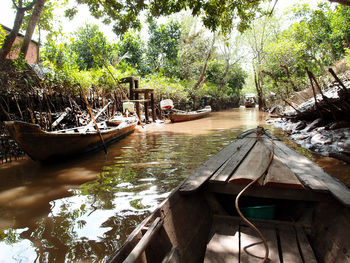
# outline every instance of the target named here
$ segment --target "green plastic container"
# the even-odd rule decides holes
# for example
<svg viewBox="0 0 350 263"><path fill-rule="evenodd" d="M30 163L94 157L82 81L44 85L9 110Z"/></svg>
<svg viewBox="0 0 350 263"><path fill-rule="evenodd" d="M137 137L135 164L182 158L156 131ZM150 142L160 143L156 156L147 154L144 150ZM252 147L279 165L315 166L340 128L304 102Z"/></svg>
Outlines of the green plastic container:
<svg viewBox="0 0 350 263"><path fill-rule="evenodd" d="M240 208L241 211L245 217L250 218L269 219L274 219L275 217L275 205L266 205L262 206L257 206Z"/></svg>

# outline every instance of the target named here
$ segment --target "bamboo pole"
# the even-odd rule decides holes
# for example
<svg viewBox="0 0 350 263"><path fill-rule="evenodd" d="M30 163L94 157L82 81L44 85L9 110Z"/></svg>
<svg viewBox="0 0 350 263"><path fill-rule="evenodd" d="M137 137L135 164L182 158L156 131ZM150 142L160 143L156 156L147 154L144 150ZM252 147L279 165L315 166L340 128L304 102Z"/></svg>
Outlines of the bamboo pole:
<svg viewBox="0 0 350 263"><path fill-rule="evenodd" d="M81 93L83 98L85 102L89 113L93 122L94 122L95 126L96 129L99 135L99 136L104 148L105 154L107 154L107 149L101 133L99 128L93 115L90 106L89 108L89 104L86 97L85 96L85 95L81 89Z"/></svg>
<svg viewBox="0 0 350 263"><path fill-rule="evenodd" d="M332 68L329 68L329 71L336 80L347 94L348 92L348 90L347 89L343 83L338 77L335 72L334 72Z"/></svg>

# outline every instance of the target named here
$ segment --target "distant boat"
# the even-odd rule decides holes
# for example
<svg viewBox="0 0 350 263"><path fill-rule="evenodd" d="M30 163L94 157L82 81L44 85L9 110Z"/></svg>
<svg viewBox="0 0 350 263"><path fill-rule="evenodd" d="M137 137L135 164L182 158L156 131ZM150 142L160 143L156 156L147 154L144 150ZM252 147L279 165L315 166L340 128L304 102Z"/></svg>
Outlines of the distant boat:
<svg viewBox="0 0 350 263"><path fill-rule="evenodd" d="M56 131L48 132L41 130L39 125L18 121L6 121L5 126L9 134L30 157L36 161L43 161L51 159L60 159L83 153L89 152L103 147L104 145L101 140L100 135L93 125L74 128ZM137 122L134 118L134 120L114 122L102 122L98 123L101 135L105 144L109 144L116 141L120 140L134 131Z"/></svg>
<svg viewBox="0 0 350 263"><path fill-rule="evenodd" d="M210 106L206 106L205 108L195 111L191 111L187 112L183 111L175 111L173 110L168 116L172 123L173 122L179 122L188 121L205 117L209 116L210 112L211 112L211 108Z"/></svg>
<svg viewBox="0 0 350 263"><path fill-rule="evenodd" d="M245 97L244 102L244 106L247 108L255 107L256 103L256 99L254 94L247 94Z"/></svg>
<svg viewBox="0 0 350 263"><path fill-rule="evenodd" d="M349 262L350 190L342 183L329 175L308 159L289 148L275 137L257 129L248 131L238 136L236 140L227 146L200 166L168 196L150 216L143 220L128 237L125 242L107 261L109 263L154 262L202 262L206 263L227 262ZM245 191L239 202L236 198L249 183L250 187ZM264 241L257 232L261 231ZM259 230L253 230L251 223ZM238 216L239 212L243 213L243 217Z"/></svg>

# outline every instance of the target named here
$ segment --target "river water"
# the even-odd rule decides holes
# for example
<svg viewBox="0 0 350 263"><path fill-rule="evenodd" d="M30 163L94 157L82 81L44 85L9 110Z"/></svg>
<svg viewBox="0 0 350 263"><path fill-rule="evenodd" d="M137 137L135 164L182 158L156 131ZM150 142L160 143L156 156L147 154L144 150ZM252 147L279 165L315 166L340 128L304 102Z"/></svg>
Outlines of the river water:
<svg viewBox="0 0 350 263"><path fill-rule="evenodd" d="M27 159L0 166L0 262L101 262L114 252L125 240L128 234L165 199L174 188L199 165L232 141L240 132L260 125L268 129L292 147L313 160L330 173L342 179L349 184L350 166L330 158L320 157L300 148L286 137L282 131L266 124L266 115L255 109L238 108L228 111L212 113L210 117L189 122L180 123L148 124L144 128L138 127L133 134L109 147L107 156L101 151L57 164L40 164Z"/></svg>

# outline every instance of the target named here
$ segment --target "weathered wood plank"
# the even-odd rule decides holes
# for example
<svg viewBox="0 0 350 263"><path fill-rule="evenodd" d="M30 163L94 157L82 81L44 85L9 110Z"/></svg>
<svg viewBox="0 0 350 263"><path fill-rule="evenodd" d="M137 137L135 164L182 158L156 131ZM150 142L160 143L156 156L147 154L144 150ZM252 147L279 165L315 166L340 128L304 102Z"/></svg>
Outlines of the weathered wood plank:
<svg viewBox="0 0 350 263"><path fill-rule="evenodd" d="M162 261L162 263L179 263L181 262L181 258L180 253L178 248L174 247L173 247L169 253L167 255Z"/></svg>
<svg viewBox="0 0 350 263"><path fill-rule="evenodd" d="M242 145L236 153L229 159L226 162L211 179L212 180L221 181L225 182L229 179L231 175L237 167L237 166L241 164L242 160L244 161L244 159L253 147L256 141L256 137L255 134L251 134L253 135L248 138L243 138L242 141Z"/></svg>
<svg viewBox="0 0 350 263"><path fill-rule="evenodd" d="M305 157L299 154L293 150L288 147L280 141L274 141L274 152L277 157L294 173L303 184L305 186L313 190L320 191L329 191L325 184L316 177L316 173L320 173L322 169L318 167L312 162ZM264 140L265 144L271 146L271 140L265 137Z"/></svg>
<svg viewBox="0 0 350 263"><path fill-rule="evenodd" d="M252 263L261 262L265 255L265 248L262 240L258 237L257 233L247 226L241 225L240 228L240 262L248 263ZM269 261L274 263L280 262L279 259L278 246L277 242L276 233L274 229L270 228L265 228L259 227L259 229L262 233L266 240L268 244L269 250ZM251 245L255 243L259 243L260 244Z"/></svg>
<svg viewBox="0 0 350 263"><path fill-rule="evenodd" d="M350 207L350 189L340 181L327 173L325 171L310 160L286 146L286 145L279 141L274 141L275 145L274 150L275 154L286 166L290 168L293 172L303 184L304 186L308 187L313 190L318 191L330 191L333 196L346 206ZM269 143L269 139L264 138L264 142Z"/></svg>
<svg viewBox="0 0 350 263"><path fill-rule="evenodd" d="M280 188L266 187L256 186L252 185L245 193L245 195L255 197L292 200L317 201L324 201L330 198L328 192L315 192L309 189L294 189ZM213 181L209 181L205 189L211 192L227 194L237 194L243 189L244 185L237 184L233 183L228 183L224 184Z"/></svg>
<svg viewBox="0 0 350 263"><path fill-rule="evenodd" d="M183 182L179 189L181 193L190 193L197 190L200 186L206 182L228 159L239 151L242 146L246 143L246 139L239 139L230 144L223 149L200 166ZM254 140L254 138L251 139Z"/></svg>
<svg viewBox="0 0 350 263"><path fill-rule="evenodd" d="M239 248L239 232L237 231L235 235L226 235L215 233L210 241L207 246L204 261L204 263L211 263L234 262L238 262Z"/></svg>
<svg viewBox="0 0 350 263"><path fill-rule="evenodd" d="M279 226L278 231L279 229L280 244L281 246L283 262L286 263L303 263L302 259L299 252L297 240L296 238L296 234L293 227L289 226Z"/></svg>
<svg viewBox="0 0 350 263"><path fill-rule="evenodd" d="M298 179L291 170L282 163L277 156L275 156L269 168L266 176L263 183L264 186L268 186L285 188L289 188L302 189L304 188L300 181Z"/></svg>
<svg viewBox="0 0 350 263"><path fill-rule="evenodd" d="M252 149L242 163L237 169L234 173L229 181L236 183L242 183L247 184L254 180L259 176L267 169L270 162L270 158L271 152L261 141L257 141ZM261 182L257 182L258 185L261 185Z"/></svg>
<svg viewBox="0 0 350 263"><path fill-rule="evenodd" d="M350 261L350 237L349 233L350 225L350 208L345 207L335 200L327 202L321 202L316 208L315 214L310 234L310 238L315 252L318 258L325 262L337 262L341 263Z"/></svg>
<svg viewBox="0 0 350 263"><path fill-rule="evenodd" d="M210 237L211 237L207 245L205 255L204 262L207 263L235 262L239 262L239 226L237 222L232 223L231 221L227 222L227 221L214 218Z"/></svg>
<svg viewBox="0 0 350 263"><path fill-rule="evenodd" d="M305 262L312 263L317 263L317 261L311 246L306 236L304 231L301 227L297 227L296 229L297 235L298 240L302 254L304 263Z"/></svg>
<svg viewBox="0 0 350 263"><path fill-rule="evenodd" d="M151 225L144 236L141 239L128 256L123 262L124 263L134 263L139 258L146 248L149 243L160 228L161 227L163 222L159 216Z"/></svg>

